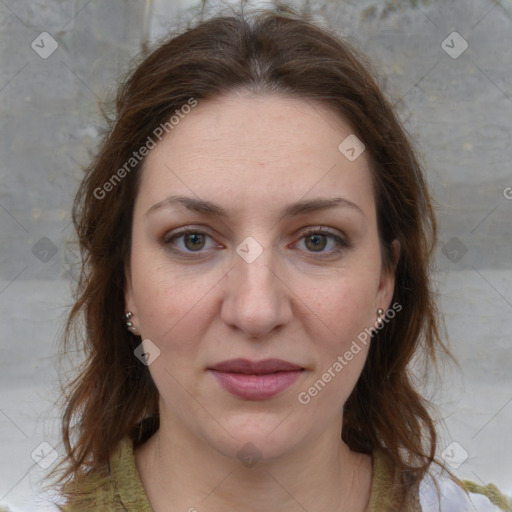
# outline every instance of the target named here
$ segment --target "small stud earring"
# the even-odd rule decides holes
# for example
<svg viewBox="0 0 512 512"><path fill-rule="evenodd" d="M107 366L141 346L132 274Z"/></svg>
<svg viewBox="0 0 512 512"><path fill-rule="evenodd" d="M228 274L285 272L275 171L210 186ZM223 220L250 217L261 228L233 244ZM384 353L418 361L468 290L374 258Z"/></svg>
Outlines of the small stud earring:
<svg viewBox="0 0 512 512"><path fill-rule="evenodd" d="M135 327L133 323L130 320L133 315L133 313L129 311L124 315L123 314L123 318L125 322L126 327L133 332L135 331Z"/></svg>
<svg viewBox="0 0 512 512"><path fill-rule="evenodd" d="M378 318L377 319L377 323L379 327L382 327L384 323L383 319L384 313L383 309L379 308L377 311Z"/></svg>

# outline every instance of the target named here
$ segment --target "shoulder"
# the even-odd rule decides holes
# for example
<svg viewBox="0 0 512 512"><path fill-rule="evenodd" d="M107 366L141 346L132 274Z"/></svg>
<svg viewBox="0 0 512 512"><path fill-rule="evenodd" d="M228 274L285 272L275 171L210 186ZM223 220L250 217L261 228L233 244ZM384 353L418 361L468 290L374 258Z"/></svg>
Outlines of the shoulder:
<svg viewBox="0 0 512 512"><path fill-rule="evenodd" d="M453 481L446 473L437 472L433 475L431 471L420 483L419 494L422 512L505 512L512 511L511 505L506 497L502 495L494 485L490 484L484 487L469 481L463 481L462 486Z"/></svg>
<svg viewBox="0 0 512 512"><path fill-rule="evenodd" d="M133 452L133 442L127 437L119 442L108 463L99 471L86 475L78 482L69 487L69 495L65 505L61 506L62 512L89 512L93 510L98 512L136 510L143 512L151 511L136 468Z"/></svg>
<svg viewBox="0 0 512 512"><path fill-rule="evenodd" d="M367 512L395 511L404 509L425 512L512 512L512 501L506 497L493 485L481 486L469 481L463 481L458 483L450 478L447 472L438 465L432 464L428 472L421 482L407 492L408 505L404 507L404 502L396 499L394 480L394 464L388 454L383 450L374 450L373 455L373 480L369 506ZM404 488L400 484L397 489Z"/></svg>
<svg viewBox="0 0 512 512"><path fill-rule="evenodd" d="M65 492L66 500L65 504L58 508L63 512L102 511L113 510L113 506L120 505L117 494L115 481L106 468L100 472L90 473L71 483L67 487Z"/></svg>

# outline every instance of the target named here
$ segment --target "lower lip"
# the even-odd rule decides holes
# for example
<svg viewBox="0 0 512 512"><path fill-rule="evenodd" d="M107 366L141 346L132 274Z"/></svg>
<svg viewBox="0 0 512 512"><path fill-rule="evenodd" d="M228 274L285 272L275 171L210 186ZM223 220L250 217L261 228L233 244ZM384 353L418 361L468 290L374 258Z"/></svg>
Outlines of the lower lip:
<svg viewBox="0 0 512 512"><path fill-rule="evenodd" d="M246 374L222 372L214 370L210 370L223 388L235 396L248 400L262 400L271 398L282 392L293 384L298 378L303 370L291 371L286 371L263 375L250 375Z"/></svg>

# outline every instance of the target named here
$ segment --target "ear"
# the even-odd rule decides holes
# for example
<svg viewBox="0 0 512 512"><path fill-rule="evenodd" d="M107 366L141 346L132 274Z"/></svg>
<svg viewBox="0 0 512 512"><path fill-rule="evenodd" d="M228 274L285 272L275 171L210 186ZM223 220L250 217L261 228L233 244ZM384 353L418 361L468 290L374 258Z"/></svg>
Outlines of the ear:
<svg viewBox="0 0 512 512"><path fill-rule="evenodd" d="M129 329L134 335L141 336L140 331L138 323L138 318L132 284L131 271L128 263L125 267L125 288L124 292L125 302L125 313L131 312L133 316L128 319L133 325Z"/></svg>
<svg viewBox="0 0 512 512"><path fill-rule="evenodd" d="M394 239L390 246L391 252L392 265L393 269L393 274L395 274L398 263L400 257L401 249L401 245L398 239Z"/></svg>
<svg viewBox="0 0 512 512"><path fill-rule="evenodd" d="M137 314L134 297L132 285L131 270L129 264L125 264L125 288L124 292L125 302L125 312L131 311L135 317L136 313Z"/></svg>
<svg viewBox="0 0 512 512"><path fill-rule="evenodd" d="M385 310L386 311L389 307L394 293L396 269L399 260L401 249L401 245L398 239L395 239L391 244L391 269L383 268L381 274L377 296L377 307Z"/></svg>

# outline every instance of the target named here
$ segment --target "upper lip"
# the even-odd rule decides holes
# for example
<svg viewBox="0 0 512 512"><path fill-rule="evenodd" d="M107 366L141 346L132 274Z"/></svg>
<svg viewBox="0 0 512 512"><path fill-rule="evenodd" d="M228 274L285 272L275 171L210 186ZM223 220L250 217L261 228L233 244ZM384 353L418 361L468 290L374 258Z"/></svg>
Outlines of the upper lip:
<svg viewBox="0 0 512 512"><path fill-rule="evenodd" d="M293 371L302 370L302 367L292 363L278 359L267 359L259 361L252 361L240 358L221 362L209 368L210 369L225 372L248 374L268 374L283 371Z"/></svg>

